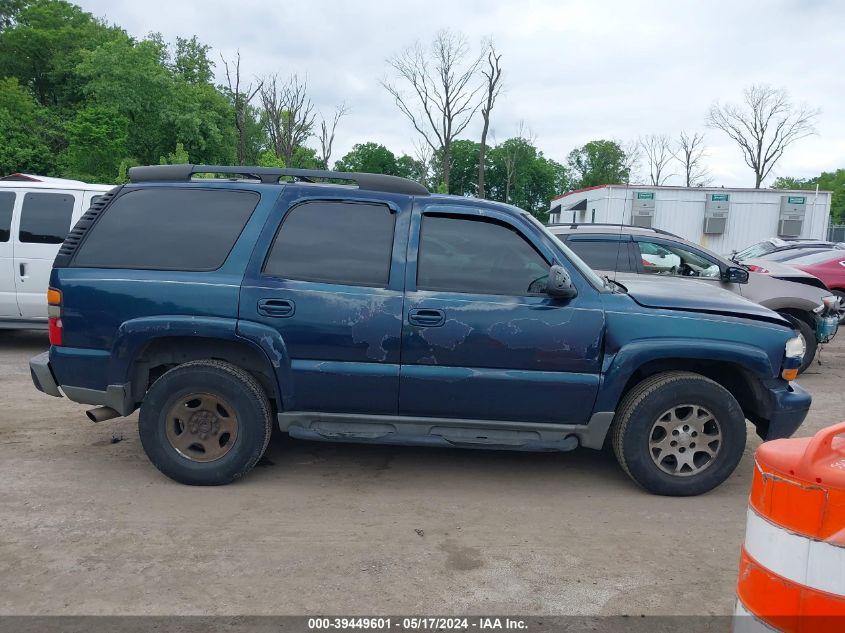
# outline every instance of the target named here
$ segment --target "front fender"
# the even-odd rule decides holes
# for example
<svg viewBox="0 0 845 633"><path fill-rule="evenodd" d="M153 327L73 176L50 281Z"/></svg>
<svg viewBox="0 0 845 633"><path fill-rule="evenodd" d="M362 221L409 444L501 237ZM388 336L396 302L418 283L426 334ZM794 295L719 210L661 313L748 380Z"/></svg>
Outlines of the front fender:
<svg viewBox="0 0 845 633"><path fill-rule="evenodd" d="M615 411L627 383L638 368L651 361L674 359L731 362L759 376L770 377L776 375L777 371L772 365L769 357L763 349L746 344L719 340L703 339L690 340L686 339L667 338L634 341L623 346L614 354L606 354L602 385L596 404L595 411Z"/></svg>

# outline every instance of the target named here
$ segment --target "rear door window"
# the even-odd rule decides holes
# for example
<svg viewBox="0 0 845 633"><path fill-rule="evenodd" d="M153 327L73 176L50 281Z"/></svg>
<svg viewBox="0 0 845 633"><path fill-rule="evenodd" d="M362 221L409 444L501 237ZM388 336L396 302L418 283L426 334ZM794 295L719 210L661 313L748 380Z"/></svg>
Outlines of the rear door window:
<svg viewBox="0 0 845 633"><path fill-rule="evenodd" d="M0 242L8 242L10 239L11 225L12 217L16 194L12 192L0 192Z"/></svg>
<svg viewBox="0 0 845 633"><path fill-rule="evenodd" d="M25 194L21 211L18 239L22 243L51 244L61 244L69 232L75 199L73 194L30 192Z"/></svg>
<svg viewBox="0 0 845 633"><path fill-rule="evenodd" d="M71 265L77 267L193 271L210 271L221 267L261 198L256 192L223 189L151 188L130 191L114 200L86 235Z"/></svg>
<svg viewBox="0 0 845 633"><path fill-rule="evenodd" d="M581 235L577 236L570 236L565 243L572 250L594 270L622 272L635 272L629 260L629 240L621 239L617 236L602 236Z"/></svg>
<svg viewBox="0 0 845 633"><path fill-rule="evenodd" d="M289 211L278 232L264 267L264 274L285 279L375 287L387 287L389 278L394 234L395 214L385 204L329 201L314 201L299 204Z"/></svg>

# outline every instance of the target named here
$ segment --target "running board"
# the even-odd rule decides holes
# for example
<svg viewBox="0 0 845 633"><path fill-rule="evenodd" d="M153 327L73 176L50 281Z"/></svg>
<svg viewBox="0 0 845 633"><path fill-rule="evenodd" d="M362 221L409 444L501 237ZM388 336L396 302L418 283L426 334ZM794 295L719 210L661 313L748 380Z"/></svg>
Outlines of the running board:
<svg viewBox="0 0 845 633"><path fill-rule="evenodd" d="M582 445L600 449L613 413L595 414L588 425L513 422L478 420L326 413L318 412L289 412L278 414L279 427L293 438L319 441L434 446L533 451L570 451Z"/></svg>

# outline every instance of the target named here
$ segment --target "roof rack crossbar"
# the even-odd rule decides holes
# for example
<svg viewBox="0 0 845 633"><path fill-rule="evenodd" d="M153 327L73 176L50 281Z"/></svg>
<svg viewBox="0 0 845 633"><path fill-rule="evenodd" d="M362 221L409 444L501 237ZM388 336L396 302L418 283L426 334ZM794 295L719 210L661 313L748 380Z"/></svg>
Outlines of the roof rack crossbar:
<svg viewBox="0 0 845 633"><path fill-rule="evenodd" d="M313 182L317 179L348 180L357 183L359 189L371 191L412 195L429 195L429 191L422 185L409 179L389 175L354 172L340 172L328 170L320 170L247 166L226 166L179 164L177 165L162 165L140 166L130 168L128 175L132 183L159 181L189 181L194 174L206 173L239 175L259 180L267 184L279 184L280 178L288 177L307 182Z"/></svg>

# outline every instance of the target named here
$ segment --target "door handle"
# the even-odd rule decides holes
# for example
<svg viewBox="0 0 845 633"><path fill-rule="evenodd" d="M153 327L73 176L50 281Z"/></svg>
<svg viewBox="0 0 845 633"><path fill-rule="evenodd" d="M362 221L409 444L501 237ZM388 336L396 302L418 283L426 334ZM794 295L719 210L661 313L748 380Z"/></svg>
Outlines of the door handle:
<svg viewBox="0 0 845 633"><path fill-rule="evenodd" d="M444 311L437 309L419 308L410 310L408 316L408 320L410 324L425 327L436 327L444 325L446 320Z"/></svg>
<svg viewBox="0 0 845 633"><path fill-rule="evenodd" d="M22 277L26 277L26 263L21 262L23 263L19 263L19 268L20 276Z"/></svg>
<svg viewBox="0 0 845 633"><path fill-rule="evenodd" d="M270 299L268 298L259 300L257 306L259 314L270 317L283 318L293 316L295 312L295 305L294 301L285 299Z"/></svg>

